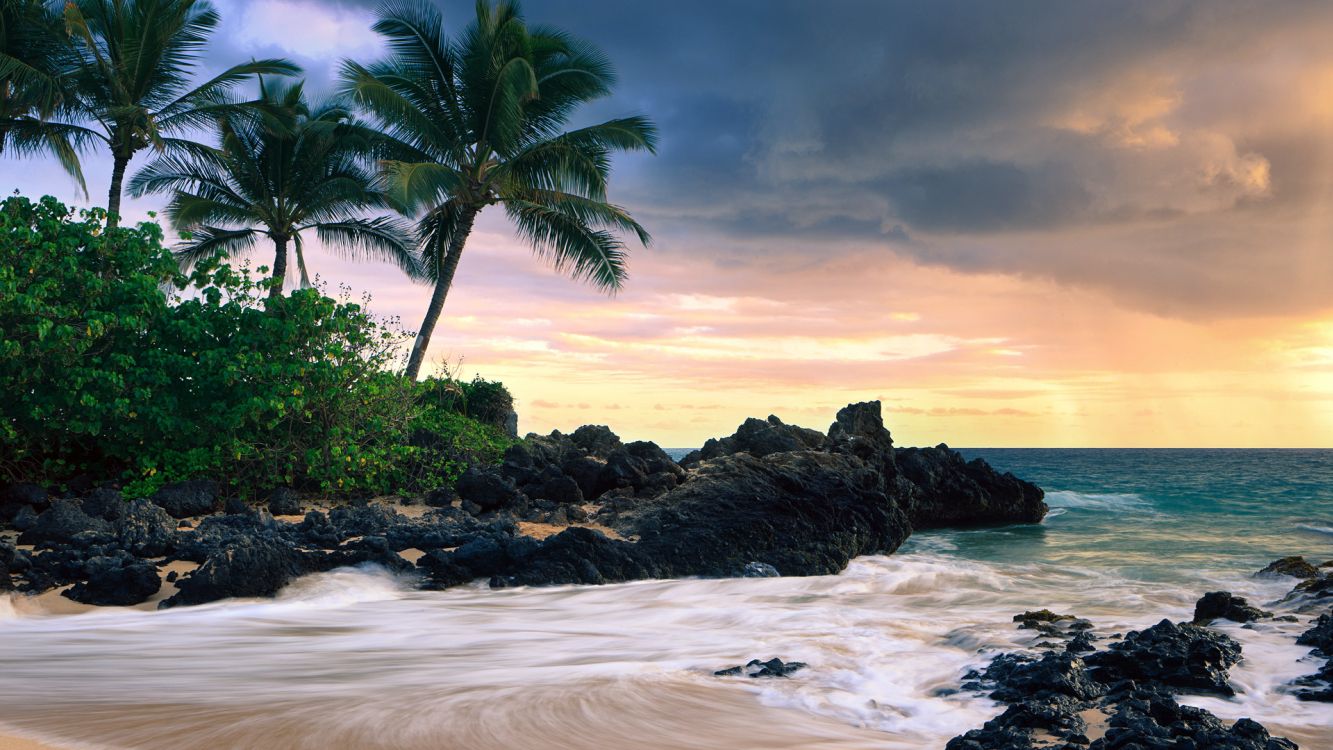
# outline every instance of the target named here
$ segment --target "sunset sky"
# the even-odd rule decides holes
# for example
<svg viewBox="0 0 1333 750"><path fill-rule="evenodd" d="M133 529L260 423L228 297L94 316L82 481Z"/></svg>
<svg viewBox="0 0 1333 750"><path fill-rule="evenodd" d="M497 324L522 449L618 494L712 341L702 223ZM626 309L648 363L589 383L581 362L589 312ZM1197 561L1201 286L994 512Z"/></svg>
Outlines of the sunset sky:
<svg viewBox="0 0 1333 750"><path fill-rule="evenodd" d="M587 422L610 424L622 436L683 448L732 431L744 417L770 415L823 430L846 402L881 398L896 443L968 446L1333 446L1333 4L1322 2L800 2L528 0L528 19L559 25L604 47L621 73L617 95L580 114L580 122L641 111L655 119L663 134L658 155L618 158L611 193L654 233L654 246L634 252L628 287L614 299L551 273L512 236L500 209L484 214L467 248L430 355L510 385L524 431L568 430ZM208 58L214 68L255 56L288 56L307 68L312 90L332 90L339 57L374 60L383 50L369 27L373 4L308 0L218 0L224 23ZM349 264L314 249L308 256L325 281L372 293L374 310L416 328L430 293L387 266ZM0 187L87 203L52 163L0 161ZM86 163L93 200L104 200L110 162L96 157ZM472 15L470 2L447 2L446 21L462 27ZM133 219L164 204L152 198L128 204Z"/></svg>

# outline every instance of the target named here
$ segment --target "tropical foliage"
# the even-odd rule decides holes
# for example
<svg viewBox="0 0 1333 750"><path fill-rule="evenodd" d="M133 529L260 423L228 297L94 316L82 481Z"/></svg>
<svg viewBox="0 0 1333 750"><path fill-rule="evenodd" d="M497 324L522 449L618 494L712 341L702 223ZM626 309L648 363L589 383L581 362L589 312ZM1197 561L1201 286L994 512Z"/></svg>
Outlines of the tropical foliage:
<svg viewBox="0 0 1333 750"><path fill-rule="evenodd" d="M389 217L364 218L360 214L368 210L392 208L392 202L376 188L370 156L378 134L356 123L346 109L335 103L309 103L302 82L289 85L261 80L257 108L232 111L218 119L219 147L164 155L139 172L130 183L130 194L166 193L172 196L165 213L177 228L190 232L176 254L186 267L217 256L233 256L250 250L260 235L274 243L271 295L281 294L287 273L289 242L294 247L302 288L311 286L304 256L304 233L313 232L326 247L359 258L370 257L394 262L410 274L415 274L414 240L407 224Z"/></svg>
<svg viewBox="0 0 1333 750"><path fill-rule="evenodd" d="M57 201L10 198L0 205L0 393L0 477L62 481L81 474L125 477L131 494L147 494L164 481L195 476L225 477L243 491L281 484L307 490L360 493L430 489L453 477L469 462L497 460L509 441L497 427L471 419L438 397L441 384L415 384L393 374L402 334L370 316L362 306L326 297L313 288L265 302L267 283L221 265L202 263L188 277L178 270L155 224L104 230L102 210L73 215ZM189 299L165 293L163 287L190 292Z"/></svg>
<svg viewBox="0 0 1333 750"><path fill-rule="evenodd" d="M123 181L129 162L140 151L150 148L160 151L197 150L196 144L179 136L194 128L210 126L216 117L236 110L239 105L226 97L235 85L256 74L295 75L300 68L282 59L259 60L234 66L195 86L192 82L193 68L221 18L206 0L74 0L66 6L65 17L74 64L69 74L70 108L80 116L78 121L60 124L46 123L47 128L57 128L76 149L105 146L114 160L107 202L108 223L115 227L119 218Z"/></svg>
<svg viewBox="0 0 1333 750"><path fill-rule="evenodd" d="M72 99L66 93L67 75L74 60L65 42L63 22L43 0L0 0L0 155L8 149L23 154L45 151L53 154L83 188L84 183L78 156L63 127L47 123L51 117L72 114Z"/></svg>
<svg viewBox="0 0 1333 750"><path fill-rule="evenodd" d="M655 149L655 128L645 117L633 116L564 132L569 118L580 105L609 95L615 80L609 61L598 49L559 30L527 26L516 3L504 0L495 5L478 1L475 20L454 40L447 37L439 11L423 2L386 6L374 28L387 39L392 56L368 67L348 60L343 67L344 88L395 141L384 162L387 189L400 201L425 212L420 225L422 273L434 283L434 290L406 369L409 379L417 376L477 214L490 205L501 204L520 235L555 268L610 292L620 288L626 277L626 248L618 233L629 233L646 245L650 235L624 209L607 201L607 188L612 152Z"/></svg>

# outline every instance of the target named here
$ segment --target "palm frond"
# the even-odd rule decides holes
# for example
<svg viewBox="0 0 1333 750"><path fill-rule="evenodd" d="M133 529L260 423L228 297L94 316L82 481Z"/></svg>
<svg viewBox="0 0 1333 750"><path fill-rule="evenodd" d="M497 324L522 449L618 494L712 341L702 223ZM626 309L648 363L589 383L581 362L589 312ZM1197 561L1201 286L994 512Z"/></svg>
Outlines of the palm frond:
<svg viewBox="0 0 1333 750"><path fill-rule="evenodd" d="M603 290L614 293L622 287L627 277L627 253L624 245L612 232L592 228L569 213L528 201L514 200L505 202L506 211L520 233L532 246L537 255L551 265L557 272L566 273L576 280L586 281Z"/></svg>
<svg viewBox="0 0 1333 750"><path fill-rule="evenodd" d="M419 261L415 252L415 242L411 227L403 221L387 217L379 217L371 219L354 218L336 222L324 222L314 226L317 236L327 248L350 259L360 261L370 259L394 264L412 278L420 278L422 273Z"/></svg>
<svg viewBox="0 0 1333 750"><path fill-rule="evenodd" d="M242 229L232 229L209 226L201 226L192 231L189 238L172 251L183 270L187 270L201 262L217 257L233 258L251 250L260 234L257 230L248 228Z"/></svg>

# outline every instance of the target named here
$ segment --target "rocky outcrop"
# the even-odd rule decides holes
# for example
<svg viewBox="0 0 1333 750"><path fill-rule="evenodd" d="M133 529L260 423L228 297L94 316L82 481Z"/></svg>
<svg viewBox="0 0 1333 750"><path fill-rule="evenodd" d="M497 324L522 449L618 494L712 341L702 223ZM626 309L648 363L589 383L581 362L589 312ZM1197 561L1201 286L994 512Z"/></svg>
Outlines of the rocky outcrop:
<svg viewBox="0 0 1333 750"><path fill-rule="evenodd" d="M1034 750L1038 748L1113 750L1133 748L1189 748L1217 750L1297 750L1294 742L1270 735L1262 725L1244 718L1229 726L1206 710L1180 705L1173 694L1180 689L1225 692L1227 671L1240 657L1240 647L1222 635L1193 626L1164 621L1151 628L1127 635L1125 641L1083 658L1067 652L1001 654L985 670L966 675L963 689L983 692L1009 706L999 717L948 742L946 750ZM1042 617L1040 612L1016 616L1016 622L1052 625L1065 620ZM1131 665L1140 658L1143 666Z"/></svg>
<svg viewBox="0 0 1333 750"><path fill-rule="evenodd" d="M122 580L127 601L146 596L145 568L128 563L128 558L194 561L200 567L178 580L178 591L165 605L195 604L231 596L270 596L296 577L342 565L376 563L400 572L418 571L425 585L441 588L480 579L497 586L613 582L655 577L809 575L836 574L858 555L892 553L916 527L1038 521L1045 511L1040 489L943 448L896 451L876 401L842 408L826 434L770 419L745 421L731 437L710 441L685 468L650 441L623 441L606 426L584 426L570 434L533 435L507 450L499 467L470 467L453 483L415 500L435 509L410 519L379 503L307 513L299 524L280 521L301 511L300 499L288 489L272 490L262 510L226 496L216 482L197 480L165 485L148 500L124 501L116 491L85 488L82 499L64 498L35 514L48 500L41 488L9 487L6 502L27 514L23 540L43 547L26 562L16 554L4 581L30 592L78 582L78 598L110 602L107 589ZM541 540L519 534L519 522L544 523ZM399 553L409 548L423 551L417 566L409 565Z"/></svg>
<svg viewBox="0 0 1333 750"><path fill-rule="evenodd" d="M944 444L933 448L901 449L896 452L897 464L902 476L913 485L905 506L915 528L929 528L1041 521L1048 509L1041 489L1008 473L999 473L981 459L965 461L961 455Z"/></svg>
<svg viewBox="0 0 1333 750"><path fill-rule="evenodd" d="M129 606L145 601L159 591L161 583L157 568L150 563L128 555L92 557L84 565L84 574L88 577L62 593L68 598L85 604L111 606Z"/></svg>
<svg viewBox="0 0 1333 750"><path fill-rule="evenodd" d="M1146 681L1172 688L1230 696L1236 693L1227 680L1228 670L1240 659L1241 649L1238 643L1225 634L1190 624L1178 624L1164 620L1142 631L1130 631L1121 642L1111 645L1108 650L1088 657L1087 662L1103 682L1126 680Z"/></svg>
<svg viewBox="0 0 1333 750"><path fill-rule="evenodd" d="M1244 623L1270 617L1274 614L1249 605L1247 600L1224 591L1208 592L1199 599L1196 605L1192 622L1196 625L1207 625L1215 620L1223 619Z"/></svg>
<svg viewBox="0 0 1333 750"><path fill-rule="evenodd" d="M219 485L215 482L207 480L190 480L166 485L159 489L151 498L152 502L166 510L173 517L179 519L205 515L221 509L223 501Z"/></svg>
<svg viewBox="0 0 1333 750"><path fill-rule="evenodd" d="M1314 656L1323 659L1323 664L1317 672L1297 680L1298 689L1295 694L1303 700L1327 702L1333 702L1333 608L1326 613L1321 614L1297 640L1297 644L1312 647Z"/></svg>
<svg viewBox="0 0 1333 750"><path fill-rule="evenodd" d="M750 418L740 425L735 433L728 437L708 440L700 450L692 452L681 460L682 465L693 466L702 461L743 452L759 458L775 453L822 449L826 439L825 435L817 431L783 423L777 416L770 415L766 420Z"/></svg>

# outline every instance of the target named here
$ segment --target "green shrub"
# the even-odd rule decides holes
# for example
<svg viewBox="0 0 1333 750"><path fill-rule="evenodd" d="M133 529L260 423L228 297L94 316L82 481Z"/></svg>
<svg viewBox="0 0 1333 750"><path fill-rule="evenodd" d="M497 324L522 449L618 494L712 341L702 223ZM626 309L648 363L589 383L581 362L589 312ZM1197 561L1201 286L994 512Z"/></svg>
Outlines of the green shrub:
<svg viewBox="0 0 1333 750"><path fill-rule="evenodd" d="M439 398L442 383L412 384L396 373L405 335L369 315L361 305L330 298L311 288L269 301L266 281L212 262L180 275L154 224L103 231L101 211L85 212L77 219L52 198L36 203L13 197L0 205L0 388L0 473L12 479L60 482L77 474L127 479L127 495L149 494L166 481L199 476L224 479L243 492L280 484L311 491L366 494L431 489L457 476L468 463L497 461L509 441L498 428L467 417L468 406ZM489 394L477 400L492 411L509 397L501 385L480 381L462 386Z"/></svg>

